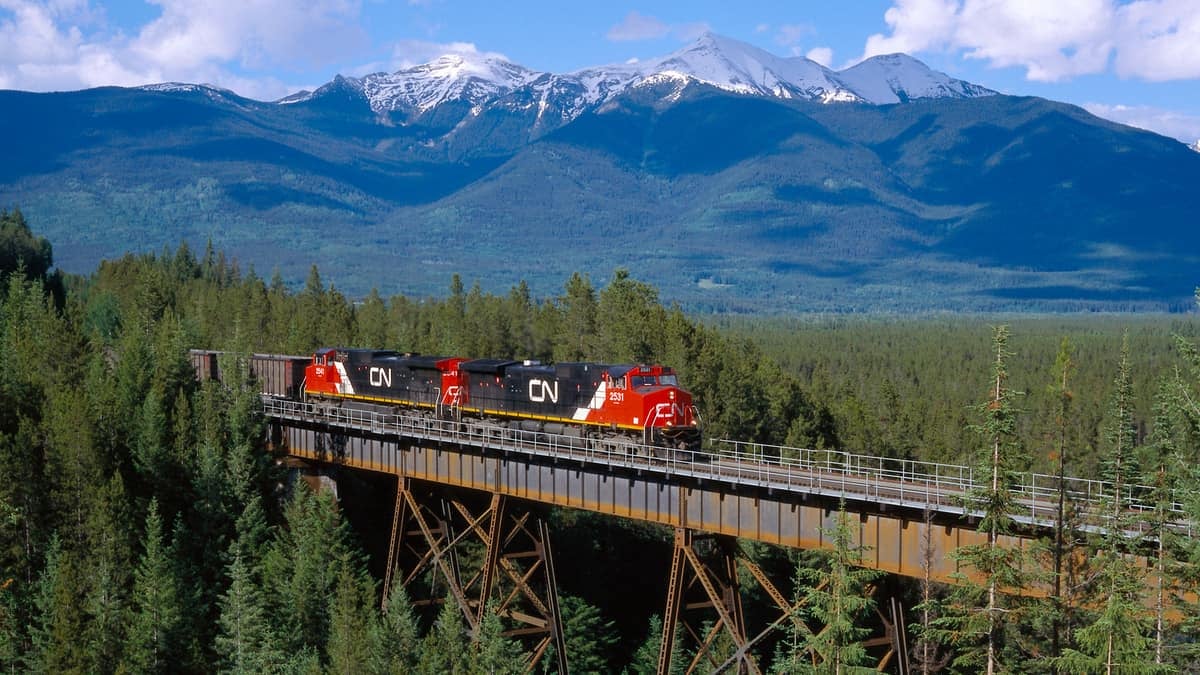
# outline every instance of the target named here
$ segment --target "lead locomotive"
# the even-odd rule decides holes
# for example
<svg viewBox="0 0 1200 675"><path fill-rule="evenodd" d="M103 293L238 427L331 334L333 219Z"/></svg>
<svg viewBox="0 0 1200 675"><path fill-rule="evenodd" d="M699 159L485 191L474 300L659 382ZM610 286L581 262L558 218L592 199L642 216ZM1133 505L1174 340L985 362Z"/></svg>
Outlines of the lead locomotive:
<svg viewBox="0 0 1200 675"><path fill-rule="evenodd" d="M585 437L619 435L635 437L639 442L667 448L698 449L700 440L699 420L689 392L680 388L673 368L657 365L608 365L593 363L566 363L547 365L529 361L426 356L379 350L327 348L316 351L305 371L304 394L310 398L356 401L429 410L442 417L475 417L525 429Z"/></svg>

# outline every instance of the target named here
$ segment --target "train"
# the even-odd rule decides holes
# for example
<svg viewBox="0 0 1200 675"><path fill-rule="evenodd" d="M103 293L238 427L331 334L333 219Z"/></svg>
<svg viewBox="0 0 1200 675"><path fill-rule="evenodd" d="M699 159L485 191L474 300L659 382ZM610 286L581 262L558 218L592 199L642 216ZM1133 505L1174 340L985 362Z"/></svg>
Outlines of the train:
<svg viewBox="0 0 1200 675"><path fill-rule="evenodd" d="M607 364L584 362L546 364L530 360L433 356L387 350L329 347L316 350L310 357L254 354L249 363L265 394L327 406L403 410L444 419L474 420L501 427L588 439L625 439L648 448L661 457L674 450L699 451L702 439L701 420L691 394L680 386L675 369L659 364ZM199 378L223 379L216 352L193 350L191 358Z"/></svg>

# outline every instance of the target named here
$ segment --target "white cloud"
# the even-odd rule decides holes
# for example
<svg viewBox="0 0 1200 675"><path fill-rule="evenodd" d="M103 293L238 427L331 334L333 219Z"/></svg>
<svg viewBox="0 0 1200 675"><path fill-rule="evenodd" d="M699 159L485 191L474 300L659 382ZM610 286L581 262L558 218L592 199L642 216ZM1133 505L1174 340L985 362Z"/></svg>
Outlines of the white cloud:
<svg viewBox="0 0 1200 675"><path fill-rule="evenodd" d="M815 28L809 24L784 24L779 27L775 37L776 43L785 46L791 46L796 45L802 41L805 37L816 33Z"/></svg>
<svg viewBox="0 0 1200 675"><path fill-rule="evenodd" d="M162 13L133 35L105 30L102 10L93 9L86 0L0 0L0 86L40 91L74 89L103 85L131 85L174 80L217 84L256 98L273 98L288 92L288 87L275 78L248 78L239 74L240 68L293 67L297 62L320 66L354 53L366 42L365 32L357 25L359 6L358 0L210 0L201 4L187 0L152 0Z"/></svg>
<svg viewBox="0 0 1200 675"><path fill-rule="evenodd" d="M1152 131L1190 144L1200 139L1200 116L1186 114L1148 106L1113 105L1098 103L1087 103L1082 106L1094 115L1124 124Z"/></svg>
<svg viewBox="0 0 1200 675"><path fill-rule="evenodd" d="M358 70L362 72L354 74L365 74L382 70L399 70L430 62L444 55L451 54L483 58L495 58L510 61L505 55L497 52L480 51L474 43L464 42L453 42L445 43L417 40L401 40L392 45L392 60L385 64L370 64Z"/></svg>
<svg viewBox="0 0 1200 675"><path fill-rule="evenodd" d="M606 38L611 41L635 41L664 38L671 30L669 25L654 17L642 15L635 10L629 12L619 23L610 28L606 34Z"/></svg>
<svg viewBox="0 0 1200 675"><path fill-rule="evenodd" d="M1116 72L1123 77L1136 77L1153 81L1163 81L1177 79L1190 79L1200 77L1200 4L1194 0L1139 0L1122 7L1116 12L1119 29L1117 40Z"/></svg>
<svg viewBox="0 0 1200 675"><path fill-rule="evenodd" d="M1157 81L1200 77L1200 4L1194 0L1135 0L1124 5L1112 0L895 0L884 16L890 32L872 35L867 39L862 58L893 52L949 51L985 61L992 67L1023 67L1029 80L1056 81L1080 75L1106 72L1113 66L1119 75Z"/></svg>
<svg viewBox="0 0 1200 675"><path fill-rule="evenodd" d="M695 40L705 33L709 32L712 30L710 25L706 22L689 22L687 23L676 24L671 27L671 35L676 39L682 41L691 41Z"/></svg>
<svg viewBox="0 0 1200 675"><path fill-rule="evenodd" d="M876 55L902 52L911 54L931 49L940 49L948 43L954 31L959 4L956 0L896 0L895 4L885 11L884 18L891 30L891 35L875 34L867 38L863 59Z"/></svg>
<svg viewBox="0 0 1200 675"><path fill-rule="evenodd" d="M826 67L831 67L833 60L833 52L831 48L827 47L817 47L810 50L805 54L806 58Z"/></svg>
<svg viewBox="0 0 1200 675"><path fill-rule="evenodd" d="M628 13L620 22L609 29L604 37L611 41L636 41L661 39L669 36L680 41L690 41L711 30L710 25L706 22L691 22L672 24L666 23L655 17L644 15L634 10Z"/></svg>

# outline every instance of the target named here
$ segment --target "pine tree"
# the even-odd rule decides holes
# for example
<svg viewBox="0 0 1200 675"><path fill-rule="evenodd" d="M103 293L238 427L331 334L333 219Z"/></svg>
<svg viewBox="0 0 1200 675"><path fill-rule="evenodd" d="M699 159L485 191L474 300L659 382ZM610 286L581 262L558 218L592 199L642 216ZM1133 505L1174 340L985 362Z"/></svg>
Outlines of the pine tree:
<svg viewBox="0 0 1200 675"><path fill-rule="evenodd" d="M1024 469L1027 462L1015 437L1016 412L1013 407L1007 369L1009 332L1005 325L994 329L992 342L993 360L988 399L977 410L982 422L971 427L984 443L977 471L977 484L969 493L967 507L979 513L978 531L986 536L986 543L958 548L952 555L974 578L962 573L946 608L948 613L934 622L940 638L957 649L954 667L993 674L1006 669L1000 661L1003 636L1007 625L1016 622L1015 608L1004 595L1005 591L1024 588L1028 582L1022 550L1001 546L999 537L1010 534L1016 529L1013 514L1017 508L1013 490L1018 482L1018 472Z"/></svg>
<svg viewBox="0 0 1200 675"><path fill-rule="evenodd" d="M1108 447L1103 462L1103 476L1111 485L1111 496L1107 498L1108 519L1106 523L1107 543L1114 549L1126 549L1127 540L1116 533L1130 524L1128 493L1139 474L1135 452L1137 441L1137 427L1134 420L1135 403L1132 388L1132 375L1129 360L1129 341L1127 332L1123 339L1113 396L1105 429L1105 438Z"/></svg>
<svg viewBox="0 0 1200 675"><path fill-rule="evenodd" d="M1154 422L1148 442L1141 450L1139 465L1145 468L1142 483L1151 488L1144 500L1150 507L1146 514L1146 538L1153 543L1154 551L1151 576L1154 635L1155 663L1160 665L1168 663L1169 654L1168 635L1170 609L1179 602L1177 576L1184 571L1181 564L1173 560L1174 556L1184 545L1176 529L1170 526L1180 515L1174 511L1176 495L1182 493L1186 464L1181 451L1177 430L1180 404L1176 383L1165 378L1159 385L1154 404Z"/></svg>
<svg viewBox="0 0 1200 675"><path fill-rule="evenodd" d="M475 638L472 643L470 664L467 672L473 675L517 675L526 672L526 656L522 651L519 643L502 635L502 624L499 616L493 611L484 611L484 616ZM580 668L579 672L588 672Z"/></svg>
<svg viewBox="0 0 1200 675"><path fill-rule="evenodd" d="M330 608L329 600L335 594L343 561L351 559L347 528L336 508L332 496L327 493L312 493L304 483L298 482L285 511L285 526L278 531L263 560L263 580L266 587L269 613L286 652L295 653L308 646L323 654L329 636Z"/></svg>
<svg viewBox="0 0 1200 675"><path fill-rule="evenodd" d="M1112 485L1104 503L1101 524L1104 529L1097 555L1099 566L1092 599L1099 604L1099 612L1094 622L1077 630L1075 634L1078 649L1066 649L1055 664L1067 672L1104 674L1169 672L1163 664L1156 662L1154 642L1149 636L1150 624L1144 594L1145 573L1133 559L1136 544L1130 536L1132 522L1129 494L1137 475L1135 448L1137 433L1134 421L1128 333L1123 342L1105 436L1108 448L1103 464L1105 477Z"/></svg>
<svg viewBox="0 0 1200 675"><path fill-rule="evenodd" d="M612 362L648 362L654 360L660 350L659 344L662 328L666 322L665 313L658 301L657 291L649 285L631 278L628 271L622 268L615 271L613 277L600 294L596 308L597 352L593 357Z"/></svg>
<svg viewBox="0 0 1200 675"><path fill-rule="evenodd" d="M85 568L88 590L83 604L89 619L85 627L83 636L91 661L92 669L103 672L113 672L120 663L126 640L126 617L129 607L128 589L131 581L132 551L134 536L130 527L132 520L121 475L115 472L98 497L87 521L88 551Z"/></svg>
<svg viewBox="0 0 1200 675"><path fill-rule="evenodd" d="M798 648L791 651L783 663L776 666L776 672L797 673L864 673L875 672L861 642L871 631L858 624L875 605L867 587L883 573L861 567L863 547L855 545L849 516L843 503L839 507L834 527L828 532L834 550L820 556L820 566L797 565L797 589L804 589L799 605L802 617L822 627L816 631L801 630L793 639Z"/></svg>
<svg viewBox="0 0 1200 675"><path fill-rule="evenodd" d="M432 628L422 643L421 652L415 672L421 675L463 675L469 672L470 664L470 648L462 613L452 595L446 598Z"/></svg>
<svg viewBox="0 0 1200 675"><path fill-rule="evenodd" d="M372 581L363 574L358 574L349 560L342 560L340 566L335 593L330 600L330 633L326 648L330 672L350 675L376 669L383 659L382 655L374 652L374 642L371 637L379 632L378 616L374 608L375 594Z"/></svg>
<svg viewBox="0 0 1200 675"><path fill-rule="evenodd" d="M394 346L390 328L387 305L381 297L377 288L373 287L368 295L355 311L356 327L354 342L363 347L379 349Z"/></svg>
<svg viewBox="0 0 1200 675"><path fill-rule="evenodd" d="M397 574L394 578L392 587L388 595L381 621L377 625L377 630L373 638L375 653L379 655L380 663L380 670L390 673L407 673L415 670L420 653L420 633L417 619L408 594L404 587L401 575Z"/></svg>
<svg viewBox="0 0 1200 675"><path fill-rule="evenodd" d="M934 511L927 508L923 515L923 535L920 555L923 574L919 585L920 601L914 608L919 617L919 622L914 624L910 628L915 639L911 653L913 671L926 675L939 671L949 663L948 655L938 646L937 633L934 628L935 622L942 612L943 599L935 588L931 576L934 563L939 557L935 549L932 536L935 526L933 519Z"/></svg>
<svg viewBox="0 0 1200 675"><path fill-rule="evenodd" d="M1074 396L1069 384L1075 367L1073 358L1074 350L1069 338L1063 337L1052 371L1052 381L1047 390L1053 396L1055 405L1055 452L1057 463L1058 493L1058 509L1055 524L1055 536L1053 550L1053 589L1051 599L1053 606L1051 658L1062 654L1064 624L1069 631L1071 609L1064 594L1064 563L1071 549L1067 547L1069 535L1067 531L1067 491L1065 477L1068 420Z"/></svg>
<svg viewBox="0 0 1200 675"><path fill-rule="evenodd" d="M663 630L661 618L656 614L651 616L648 625L647 636L635 652L631 663L627 671L633 675L654 675L657 671ZM679 646L680 642L677 638L673 643L673 649L671 657L671 675L677 675L685 672L687 665L684 660L682 651Z"/></svg>
<svg viewBox="0 0 1200 675"><path fill-rule="evenodd" d="M24 640L16 599L12 591L12 578L0 579L0 672L11 673L20 672L22 644Z"/></svg>
<svg viewBox="0 0 1200 675"><path fill-rule="evenodd" d="M157 501L152 499L147 515L142 555L134 574L133 607L126 656L126 663L137 672L152 673L173 672L177 667L180 655L178 651L178 632L181 622L182 612L179 601L179 586L169 548L164 543L163 527Z"/></svg>
<svg viewBox="0 0 1200 675"><path fill-rule="evenodd" d="M275 638L270 629L258 588L258 581L252 567L236 552L228 570L230 580L228 589L220 598L219 632L215 641L216 653L220 661L221 671L227 673L247 674L269 672L280 666L281 657L275 646Z"/></svg>
<svg viewBox="0 0 1200 675"><path fill-rule="evenodd" d="M60 566L63 553L59 539L56 535L51 538L47 548L44 565L38 578L33 601L36 614L34 621L30 627L30 648L25 655L25 667L32 672L52 672L54 643L54 627L56 623L56 607L55 599L60 593L59 589L62 584L60 574Z"/></svg>
<svg viewBox="0 0 1200 675"><path fill-rule="evenodd" d="M598 608L575 596L560 594L559 605L561 610L565 645L568 658L569 669L578 672L609 672L612 668L607 658L617 641L612 621L604 619ZM547 654L547 663L553 663L552 654Z"/></svg>
<svg viewBox="0 0 1200 675"><path fill-rule="evenodd" d="M560 332L555 340L553 350L554 359L558 361L579 361L595 357L595 347L597 303L594 290L588 278L575 272L566 283L565 294L559 298L558 305L562 318L560 325Z"/></svg>

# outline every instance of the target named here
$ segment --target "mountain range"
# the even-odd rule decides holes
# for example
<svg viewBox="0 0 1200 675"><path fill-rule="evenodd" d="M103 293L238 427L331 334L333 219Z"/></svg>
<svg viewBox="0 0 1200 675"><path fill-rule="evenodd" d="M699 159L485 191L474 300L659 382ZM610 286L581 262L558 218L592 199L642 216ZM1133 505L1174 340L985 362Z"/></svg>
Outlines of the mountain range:
<svg viewBox="0 0 1200 675"><path fill-rule="evenodd" d="M709 34L667 57L561 74L537 72L492 55L454 54L396 72L344 78L273 102L254 101L213 86L177 83L56 93L0 92L0 123L8 148L0 169L0 205L17 205L54 245L60 268L87 273L104 257L210 240L246 265L300 284L312 264L347 293L443 294L454 272L498 294L524 278L539 295L556 294L572 271L583 271L600 285L620 266L660 289L663 298L698 312L1175 309L1189 308L1200 241L1191 194L1200 177L1200 155L1177 141L1096 118L1078 107L1042 99L1004 95L939 73L906 54L879 56L837 72L802 57L783 58L729 38Z"/></svg>

